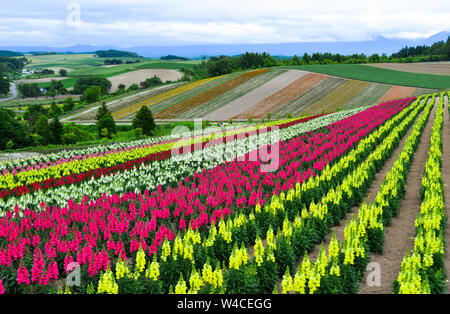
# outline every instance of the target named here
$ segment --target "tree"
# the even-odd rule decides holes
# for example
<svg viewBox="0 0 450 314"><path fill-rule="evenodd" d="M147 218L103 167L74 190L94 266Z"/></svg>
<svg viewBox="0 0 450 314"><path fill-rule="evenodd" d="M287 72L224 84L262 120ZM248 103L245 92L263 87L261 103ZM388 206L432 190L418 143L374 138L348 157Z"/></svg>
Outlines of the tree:
<svg viewBox="0 0 450 314"><path fill-rule="evenodd" d="M3 74L0 72L0 95L5 95L5 97L8 93L10 88L10 85L7 79L3 78Z"/></svg>
<svg viewBox="0 0 450 314"><path fill-rule="evenodd" d="M134 91L139 90L139 86L137 84L133 84L128 87L128 91Z"/></svg>
<svg viewBox="0 0 450 314"><path fill-rule="evenodd" d="M66 97L64 101L63 110L64 112L68 112L72 110L74 107L74 102L72 97L67 97L67 99Z"/></svg>
<svg viewBox="0 0 450 314"><path fill-rule="evenodd" d="M27 107L27 109L24 114L23 116L26 121L28 121L29 125L33 128L41 115L47 115L49 111L40 104L34 104L32 105Z"/></svg>
<svg viewBox="0 0 450 314"><path fill-rule="evenodd" d="M108 132L107 131L107 135L110 139L112 135L112 134L116 134L116 125L111 113L105 103L103 101L103 103L99 108L96 115L97 123L97 130L100 137L103 137L104 131L101 131L106 128Z"/></svg>
<svg viewBox="0 0 450 314"><path fill-rule="evenodd" d="M43 115L41 115L36 123L35 128L35 133L39 135L41 137L40 142L39 144L46 145L47 145L53 142L53 135L49 125L47 116Z"/></svg>
<svg viewBox="0 0 450 314"><path fill-rule="evenodd" d="M134 129L140 128L142 129L142 133L148 136L153 135L156 126L154 120L151 110L146 106L142 106L133 119L132 123Z"/></svg>
<svg viewBox="0 0 450 314"><path fill-rule="evenodd" d="M90 86L84 91L83 96L83 100L88 101L86 102L90 103L94 102L98 100L102 94L101 88L98 86Z"/></svg>
<svg viewBox="0 0 450 314"><path fill-rule="evenodd" d="M112 134L116 134L116 127L115 122L111 114L104 116L98 120L97 124L97 128L99 132L100 137L105 137L105 133L108 138L112 138ZM104 131L106 128L107 132Z"/></svg>
<svg viewBox="0 0 450 314"><path fill-rule="evenodd" d="M305 64L309 64L311 60L311 57L305 52L303 56L302 57L302 62Z"/></svg>
<svg viewBox="0 0 450 314"><path fill-rule="evenodd" d="M125 90L126 89L126 85L122 84L120 84L119 83L118 88L121 92Z"/></svg>
<svg viewBox="0 0 450 314"><path fill-rule="evenodd" d="M61 144L62 142L63 126L61 122L59 120L57 116L52 120L53 121L49 124L52 135L53 143L56 144Z"/></svg>
<svg viewBox="0 0 450 314"><path fill-rule="evenodd" d="M3 150L7 147L7 143L11 140L16 148L24 147L30 144L29 138L26 133L25 127L22 123L18 122L15 118L15 113L10 110L0 108L0 149Z"/></svg>
<svg viewBox="0 0 450 314"><path fill-rule="evenodd" d="M65 77L67 74L67 70L65 69L61 69L60 68L59 73L61 77Z"/></svg>
<svg viewBox="0 0 450 314"><path fill-rule="evenodd" d="M92 76L94 77L80 77L76 82L74 86L73 91L75 94L83 94L85 90L91 86L100 86L102 95L107 95L112 85L110 81L104 77L98 77Z"/></svg>
<svg viewBox="0 0 450 314"><path fill-rule="evenodd" d="M62 109L53 101L51 104L51 106L48 115L51 117L55 117L61 114L62 113Z"/></svg>

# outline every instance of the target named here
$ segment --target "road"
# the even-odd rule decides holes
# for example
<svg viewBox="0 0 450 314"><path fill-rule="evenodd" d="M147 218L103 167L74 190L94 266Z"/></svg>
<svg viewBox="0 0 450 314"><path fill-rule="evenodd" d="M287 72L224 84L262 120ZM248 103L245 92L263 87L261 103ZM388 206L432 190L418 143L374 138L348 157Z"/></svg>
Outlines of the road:
<svg viewBox="0 0 450 314"><path fill-rule="evenodd" d="M6 98L0 98L0 102L9 100L13 99L17 97L17 93L16 84L12 82L10 82L10 88L11 96Z"/></svg>

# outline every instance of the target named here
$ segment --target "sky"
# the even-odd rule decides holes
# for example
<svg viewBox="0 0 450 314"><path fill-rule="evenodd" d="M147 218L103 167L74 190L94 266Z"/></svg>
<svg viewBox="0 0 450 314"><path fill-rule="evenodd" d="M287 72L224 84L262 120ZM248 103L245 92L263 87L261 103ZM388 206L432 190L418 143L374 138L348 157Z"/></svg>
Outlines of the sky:
<svg viewBox="0 0 450 314"><path fill-rule="evenodd" d="M401 0L376 0L364 2L356 0L307 1L301 0L226 0L222 1L202 0L129 0L51 1L47 0L33 1L14 1L0 0L0 46L47 46L62 47L78 44L99 45L109 45L123 47L158 45L232 44L361 41L371 40L378 36L413 39L427 37L442 31L450 31L450 1L446 0L409 1Z"/></svg>

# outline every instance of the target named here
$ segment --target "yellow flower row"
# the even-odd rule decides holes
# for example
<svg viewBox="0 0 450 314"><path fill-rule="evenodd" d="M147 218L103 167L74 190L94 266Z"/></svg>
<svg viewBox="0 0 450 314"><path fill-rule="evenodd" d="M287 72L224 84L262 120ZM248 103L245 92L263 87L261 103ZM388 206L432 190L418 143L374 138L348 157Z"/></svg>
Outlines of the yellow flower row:
<svg viewBox="0 0 450 314"><path fill-rule="evenodd" d="M445 94L441 93L439 102L432 130L431 140L428 157L425 168L425 172L422 181L422 188L424 192L420 213L415 222L417 232L414 241L414 249L411 255L407 252L402 262L401 270L398 277L399 289L398 293L403 294L414 294L431 293L431 289L429 281L427 277L427 270L434 265L435 255L444 255L444 243L443 234L441 228L445 218L444 201L444 194L442 182L441 162L442 158L442 135L444 98ZM435 287L434 291L439 291Z"/></svg>
<svg viewBox="0 0 450 314"><path fill-rule="evenodd" d="M0 175L0 189L8 188L12 189L18 186L27 185L46 180L50 178L58 179L64 176L68 176L72 174L78 174L102 167L108 167L127 162L127 161L142 158L146 156L164 151L168 151L189 145L202 143L228 136L232 136L240 134L244 134L251 131L294 121L300 118L281 120L254 126L248 126L238 129L228 130L216 133L212 133L189 138L182 139L168 143L162 143L147 147L139 147L125 151L121 151L116 153L83 159L55 165L45 168L28 170L30 171L19 172L14 175L11 172L4 175Z"/></svg>

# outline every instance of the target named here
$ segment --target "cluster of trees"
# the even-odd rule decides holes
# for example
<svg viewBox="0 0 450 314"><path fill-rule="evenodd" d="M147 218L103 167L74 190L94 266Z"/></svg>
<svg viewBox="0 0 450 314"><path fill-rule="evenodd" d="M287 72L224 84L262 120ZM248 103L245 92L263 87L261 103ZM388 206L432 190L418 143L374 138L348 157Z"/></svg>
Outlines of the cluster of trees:
<svg viewBox="0 0 450 314"><path fill-rule="evenodd" d="M6 50L0 50L0 56L11 57L25 56L22 54L24 53L17 52Z"/></svg>
<svg viewBox="0 0 450 314"><path fill-rule="evenodd" d="M185 57L182 57L174 55L166 55L168 56L163 56L159 58L162 60L168 61L173 60L180 60L184 61L191 60Z"/></svg>
<svg viewBox="0 0 450 314"><path fill-rule="evenodd" d="M124 63L125 62L121 59L105 59L104 62L104 64L109 65L119 65ZM126 59L125 64L128 64L139 63L140 61L141 60L137 59L133 61L131 60L127 60Z"/></svg>
<svg viewBox="0 0 450 314"><path fill-rule="evenodd" d="M4 76L2 72L0 70L0 96L2 96L2 95L6 97L7 93L8 94L10 87L9 87L10 85L8 79L5 77Z"/></svg>
<svg viewBox="0 0 450 314"><path fill-rule="evenodd" d="M398 52L391 55L391 58L406 58L407 60L417 56L423 57L428 57L428 60L426 58L422 61L429 61L427 60L433 61L446 60L450 60L450 37L448 37L446 42L442 41L436 42L430 46L421 45L414 47L405 47L398 51Z"/></svg>
<svg viewBox="0 0 450 314"><path fill-rule="evenodd" d="M142 106L135 116L132 121L132 125L134 130L135 137L139 138L143 135L150 136L154 134L156 127L152 113L150 109L146 106ZM111 138L117 134L117 127L110 111L104 102L99 108L96 115L96 126L99 138Z"/></svg>
<svg viewBox="0 0 450 314"><path fill-rule="evenodd" d="M54 107L59 108L53 103L50 109L46 109L42 105L36 104L28 107L22 118L16 116L14 111L6 109L0 109L0 118L2 122L0 125L0 150L13 149L31 146L55 144L73 144L79 141L86 141L92 139L92 136L86 131L72 123L63 125L56 116L49 120L53 113Z"/></svg>
<svg viewBox="0 0 450 314"><path fill-rule="evenodd" d="M147 78L145 81L141 82L140 83L140 88L143 89L154 87L161 85L163 85L163 83L161 79L157 76L156 75L151 78Z"/></svg>
<svg viewBox="0 0 450 314"><path fill-rule="evenodd" d="M123 60L119 59L105 59L104 62L105 65L112 65L123 64Z"/></svg>
<svg viewBox="0 0 450 314"><path fill-rule="evenodd" d="M37 83L25 83L19 84L19 90L23 98L24 97L37 97L45 95L46 96L53 97L57 95L62 95L67 94L67 90L64 86L62 82L57 80L51 80L50 85L46 88L46 92L44 93L39 87Z"/></svg>
<svg viewBox="0 0 450 314"><path fill-rule="evenodd" d="M230 56L211 57L207 60L204 60L199 64L195 66L192 72L188 69L184 69L185 74L186 73L195 79L217 76L227 74L238 70L251 69L278 65L276 59L269 54L265 52L261 54L259 53L251 53L247 52L239 56L228 57Z"/></svg>
<svg viewBox="0 0 450 314"><path fill-rule="evenodd" d="M27 65L27 59L23 57L24 58L15 58L3 56L0 56L0 72L5 73L21 71L23 68L26 63Z"/></svg>
<svg viewBox="0 0 450 314"><path fill-rule="evenodd" d="M94 53L99 57L103 58L120 57L140 58L143 58L137 54L132 52L115 50L109 49L111 50L99 50Z"/></svg>

